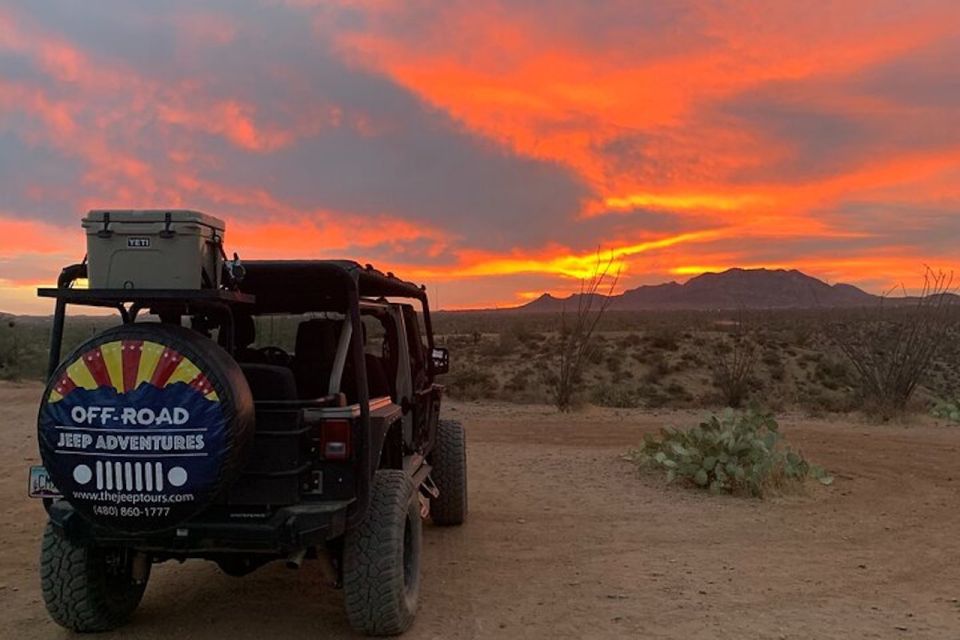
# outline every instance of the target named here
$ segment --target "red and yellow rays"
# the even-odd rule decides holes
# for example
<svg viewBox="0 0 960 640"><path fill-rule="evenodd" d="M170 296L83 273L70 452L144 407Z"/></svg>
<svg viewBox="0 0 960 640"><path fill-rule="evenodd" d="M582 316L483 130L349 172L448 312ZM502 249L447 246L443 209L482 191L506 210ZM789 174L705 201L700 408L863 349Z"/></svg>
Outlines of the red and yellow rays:
<svg viewBox="0 0 960 640"><path fill-rule="evenodd" d="M106 343L88 351L66 368L65 374L59 379L50 393L49 402L57 402L76 388L91 390L102 387L112 387L123 393L131 392L145 382L159 388L178 383L185 383L201 392L209 400L218 401L218 397L209 381L196 365L174 349L149 341L126 340Z"/></svg>

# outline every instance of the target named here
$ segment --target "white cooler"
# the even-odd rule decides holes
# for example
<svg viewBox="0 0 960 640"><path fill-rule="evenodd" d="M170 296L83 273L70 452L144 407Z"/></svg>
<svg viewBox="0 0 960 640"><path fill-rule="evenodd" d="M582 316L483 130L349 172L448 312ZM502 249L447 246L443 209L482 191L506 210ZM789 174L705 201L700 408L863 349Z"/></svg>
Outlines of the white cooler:
<svg viewBox="0 0 960 640"><path fill-rule="evenodd" d="M88 275L90 288L121 289L215 289L220 287L222 263L222 245L225 226L222 220L200 212L188 210L91 210L81 222L87 234Z"/></svg>

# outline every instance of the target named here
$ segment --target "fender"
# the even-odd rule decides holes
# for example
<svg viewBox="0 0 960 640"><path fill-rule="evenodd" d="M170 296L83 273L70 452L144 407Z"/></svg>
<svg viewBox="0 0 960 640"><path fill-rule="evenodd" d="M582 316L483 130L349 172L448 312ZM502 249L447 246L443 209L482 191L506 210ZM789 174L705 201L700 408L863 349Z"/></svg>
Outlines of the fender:
<svg viewBox="0 0 960 640"><path fill-rule="evenodd" d="M395 426L400 426L402 422L403 410L399 405L392 403L370 413L369 445L372 453L376 453L374 459L381 462L381 468L402 468L402 458L392 465L388 459L384 465L384 448L388 441L388 435Z"/></svg>

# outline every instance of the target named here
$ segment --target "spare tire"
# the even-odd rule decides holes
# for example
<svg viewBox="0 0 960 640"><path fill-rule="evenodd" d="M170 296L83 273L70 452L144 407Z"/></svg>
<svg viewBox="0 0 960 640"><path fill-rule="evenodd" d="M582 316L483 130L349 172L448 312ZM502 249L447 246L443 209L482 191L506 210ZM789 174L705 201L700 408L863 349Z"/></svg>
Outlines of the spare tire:
<svg viewBox="0 0 960 640"><path fill-rule="evenodd" d="M94 523L121 532L140 533L170 529L201 512L238 477L254 433L254 409L250 389L238 364L215 341L181 326L139 322L113 328L85 342L61 363L44 392L38 419L38 436L42 461L56 487L78 512Z"/></svg>

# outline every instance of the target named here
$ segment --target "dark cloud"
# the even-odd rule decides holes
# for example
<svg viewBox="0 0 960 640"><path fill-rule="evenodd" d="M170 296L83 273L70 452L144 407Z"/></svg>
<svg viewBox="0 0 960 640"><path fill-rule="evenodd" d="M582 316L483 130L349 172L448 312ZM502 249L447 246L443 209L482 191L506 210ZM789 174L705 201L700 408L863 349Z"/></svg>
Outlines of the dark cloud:
<svg viewBox="0 0 960 640"><path fill-rule="evenodd" d="M648 63L705 50L718 42L708 33L707 24L699 3L694 0L659 0L655 2L638 2L634 0L554 0L546 4L540 0L496 0L480 5L473 0L429 0L424 2L407 2L386 11L376 11L365 14L364 27L419 48L447 47L450 30L456 30L459 39L483 50L483 57L509 67L517 62L512 57L517 47L532 46L564 48L572 47L621 59L626 64L635 64L639 58ZM535 25L535 33L528 33L530 40L522 43L511 42L503 46L496 40L498 31L505 21L515 25ZM462 22L463 15L472 17L469 23ZM535 35L542 35L543 41L534 40Z"/></svg>
<svg viewBox="0 0 960 640"><path fill-rule="evenodd" d="M960 232L960 205L947 205L935 206L920 204L851 201L841 203L829 209L818 212L818 216L836 228L854 234L863 234L863 238L851 238L846 241L847 246L862 250L895 246L901 250L905 248L921 258L927 257L931 259L955 254Z"/></svg>
<svg viewBox="0 0 960 640"><path fill-rule="evenodd" d="M869 163L910 153L946 150L960 142L960 132L955 125L960 115L960 44L952 39L881 61L842 76L816 76L766 82L705 108L700 117L717 125L735 128L768 142L781 151L778 159L760 166L751 166L729 177L734 181L801 182L849 173Z"/></svg>
<svg viewBox="0 0 960 640"><path fill-rule="evenodd" d="M188 168L200 180L233 190L264 188L278 201L303 211L326 210L357 214L386 214L441 228L479 248L500 249L557 239L557 225L573 220L590 190L574 173L558 164L519 156L473 133L385 76L345 64L311 20L296 11L225 3L204 7L207 14L223 12L225 21L238 25L232 40L186 42L183 24L173 20L179 8L188 18L193 4L151 5L142 11L123 2L78 6L70 3L31 2L29 12L47 30L63 34L96 64L102 61L134 74L150 85L153 95L87 95L83 86L59 86L59 93L114 110L130 108L130 116L100 132L111 146L149 162L160 193L177 192L171 151L188 149L197 162ZM215 129L223 102L237 102L258 135L280 134L285 141L274 149L244 150ZM86 102L81 105L80 127L91 127L102 112ZM191 121L183 123L164 121L164 109ZM359 18L344 14L330 24L355 23ZM0 155L10 157L14 149L5 147ZM162 104L142 104L153 99Z"/></svg>
<svg viewBox="0 0 960 640"><path fill-rule="evenodd" d="M819 87L810 87L805 83L777 82L738 95L720 106L718 115L724 119L732 119L737 126L782 147L782 158L760 167L750 167L748 174L739 177L752 181L767 181L790 182L811 180L841 173L862 162L874 152L883 137L871 114L858 113L847 108L831 108L818 103L823 94Z"/></svg>
<svg viewBox="0 0 960 640"><path fill-rule="evenodd" d="M947 111L952 113L955 118L960 107L960 40L952 36L871 67L851 78L851 86L858 92L883 99L895 104L931 110L935 113Z"/></svg>
<svg viewBox="0 0 960 640"><path fill-rule="evenodd" d="M84 191L83 179L84 167L81 162L45 146L29 144L11 132L28 126L25 115L12 118L0 118L0 214L10 214L33 220L51 221L76 220L78 204L76 200L77 194Z"/></svg>

